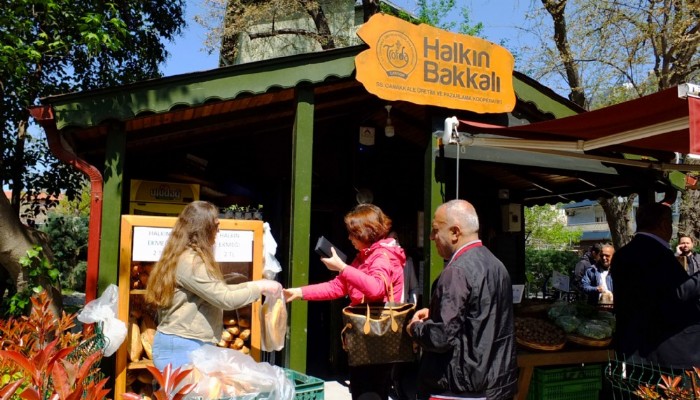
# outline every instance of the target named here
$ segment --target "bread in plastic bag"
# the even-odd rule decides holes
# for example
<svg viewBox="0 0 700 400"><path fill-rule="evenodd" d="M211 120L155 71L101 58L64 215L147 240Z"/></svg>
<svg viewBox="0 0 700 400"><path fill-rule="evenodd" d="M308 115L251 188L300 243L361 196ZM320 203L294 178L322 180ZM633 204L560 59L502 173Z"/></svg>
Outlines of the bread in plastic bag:
<svg viewBox="0 0 700 400"><path fill-rule="evenodd" d="M287 316L286 303L281 292L277 294L266 296L265 300L261 308L260 316L261 326L261 349L268 352L281 350L284 348L287 329Z"/></svg>
<svg viewBox="0 0 700 400"><path fill-rule="evenodd" d="M267 400L292 400L295 395L294 383L287 377L284 369L265 362L257 362L250 356L238 351L226 348L222 348L211 345L206 345L190 353L193 369L192 376L196 387L184 398L189 399L219 399L232 398L238 400L249 400L263 398Z"/></svg>
<svg viewBox="0 0 700 400"><path fill-rule="evenodd" d="M106 339L106 346L103 353L105 357L111 356L120 346L125 340L127 333L127 327L125 323L116 317L119 296L118 295L118 287L112 284L108 286L100 297L87 303L76 318L83 323L101 323L102 333Z"/></svg>

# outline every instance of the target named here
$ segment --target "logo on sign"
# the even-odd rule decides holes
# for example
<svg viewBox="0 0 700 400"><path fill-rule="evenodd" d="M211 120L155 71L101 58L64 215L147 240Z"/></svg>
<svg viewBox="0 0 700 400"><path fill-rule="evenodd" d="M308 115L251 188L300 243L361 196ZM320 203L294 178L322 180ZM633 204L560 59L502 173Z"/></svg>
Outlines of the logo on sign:
<svg viewBox="0 0 700 400"><path fill-rule="evenodd" d="M416 67L417 59L416 48L408 37L404 34L398 31L388 31L379 37L377 44L378 61L388 76L398 77L406 79Z"/></svg>
<svg viewBox="0 0 700 400"><path fill-rule="evenodd" d="M180 198L182 194L181 190L176 188L172 188L166 185L162 185L160 186L151 188L150 193L151 197L158 200L162 200L171 201L176 200Z"/></svg>

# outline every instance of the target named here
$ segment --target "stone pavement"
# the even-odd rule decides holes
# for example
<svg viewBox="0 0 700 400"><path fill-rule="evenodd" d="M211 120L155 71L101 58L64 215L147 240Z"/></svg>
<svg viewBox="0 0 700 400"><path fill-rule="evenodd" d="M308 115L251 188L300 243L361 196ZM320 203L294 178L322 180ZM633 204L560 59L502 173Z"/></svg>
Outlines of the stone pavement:
<svg viewBox="0 0 700 400"><path fill-rule="evenodd" d="M325 381L324 386L324 399L329 400L351 400L351 395L349 391L348 382L346 381Z"/></svg>

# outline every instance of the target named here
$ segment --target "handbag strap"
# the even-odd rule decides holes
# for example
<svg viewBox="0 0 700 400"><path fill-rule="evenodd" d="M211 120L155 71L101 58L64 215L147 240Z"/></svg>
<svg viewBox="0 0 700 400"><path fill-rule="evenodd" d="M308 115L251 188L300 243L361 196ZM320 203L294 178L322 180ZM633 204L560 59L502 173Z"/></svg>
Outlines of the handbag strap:
<svg viewBox="0 0 700 400"><path fill-rule="evenodd" d="M395 312L392 306L388 308L389 314L391 321L391 328L393 332L398 332L399 328L398 324L395 318ZM370 307L368 302L366 305L366 310L367 310L365 323L363 329L364 334L370 334ZM394 303L393 286L382 273L382 279L384 280L385 286L389 291L389 299L391 303Z"/></svg>

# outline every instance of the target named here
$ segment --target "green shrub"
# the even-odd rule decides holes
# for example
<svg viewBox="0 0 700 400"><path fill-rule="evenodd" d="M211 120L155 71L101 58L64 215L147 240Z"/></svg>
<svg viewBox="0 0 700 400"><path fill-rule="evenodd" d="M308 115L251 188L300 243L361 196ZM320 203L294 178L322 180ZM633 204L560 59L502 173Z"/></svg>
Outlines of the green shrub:
<svg viewBox="0 0 700 400"><path fill-rule="evenodd" d="M525 254L525 263L526 279L530 286L532 291L540 291L545 288L544 284L548 281L554 270L569 277L580 257L579 257L576 252L563 250L548 250L526 249ZM548 283L545 290L549 291L551 287Z"/></svg>
<svg viewBox="0 0 700 400"><path fill-rule="evenodd" d="M49 213L46 225L41 228L50 238L50 247L54 257L54 264L61 274L61 285L65 289L84 291L85 285L88 233L88 217L83 215L77 215Z"/></svg>

